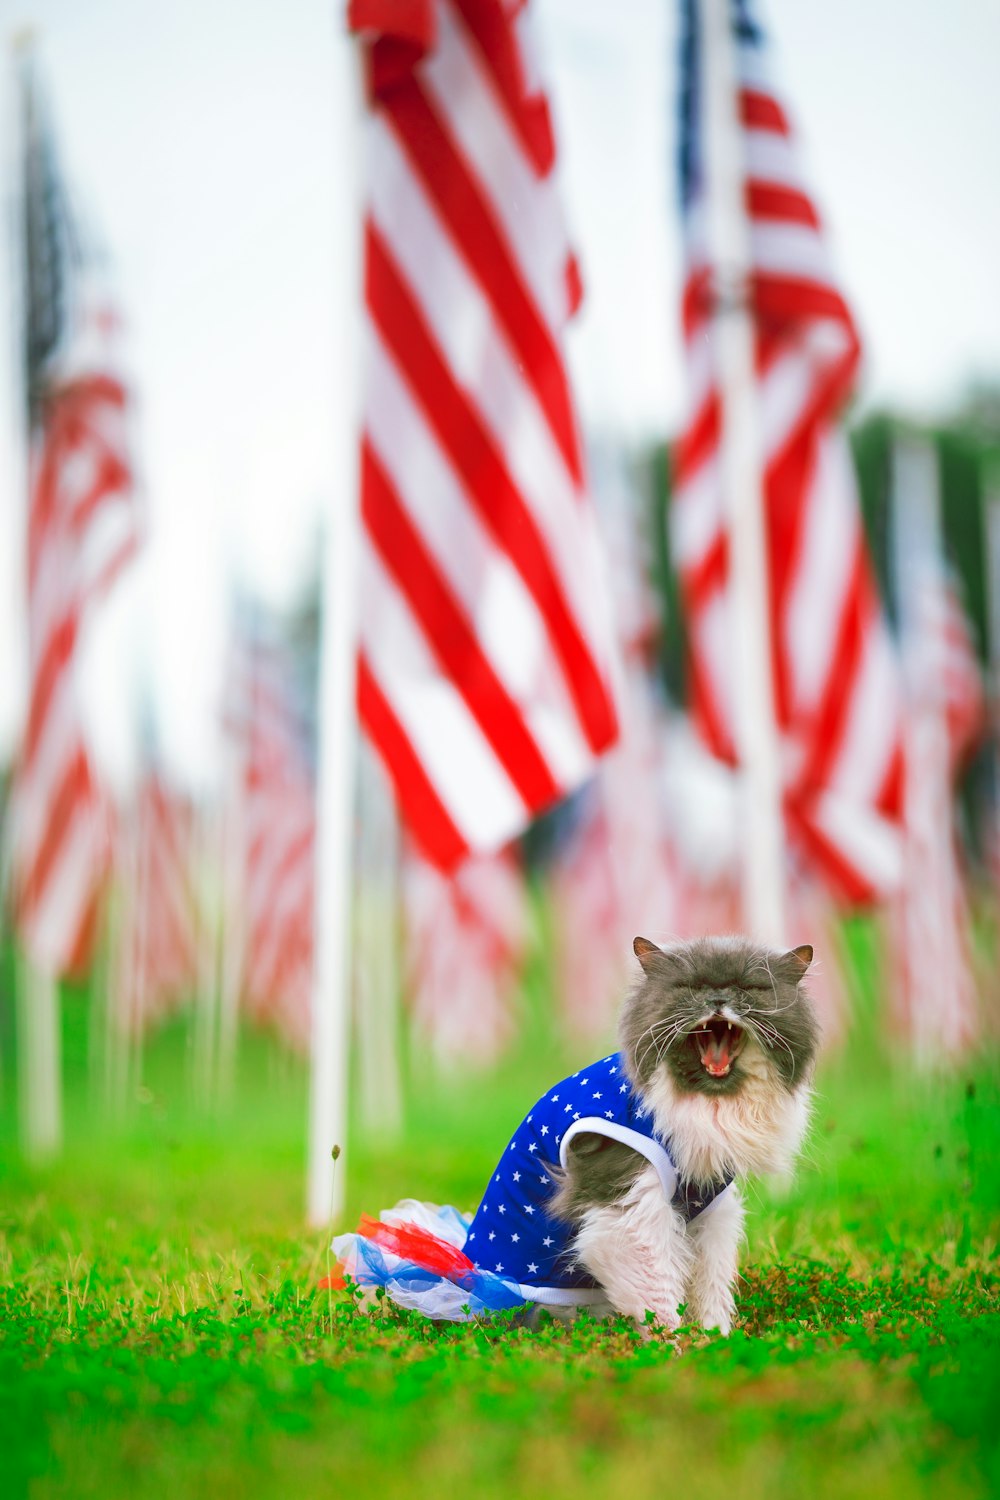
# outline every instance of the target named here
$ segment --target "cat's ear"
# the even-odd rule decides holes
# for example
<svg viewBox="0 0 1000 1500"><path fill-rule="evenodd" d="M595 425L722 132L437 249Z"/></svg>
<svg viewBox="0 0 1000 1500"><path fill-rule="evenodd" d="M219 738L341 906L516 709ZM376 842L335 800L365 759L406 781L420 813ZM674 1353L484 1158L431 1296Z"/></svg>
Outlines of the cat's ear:
<svg viewBox="0 0 1000 1500"><path fill-rule="evenodd" d="M788 951L783 957L793 971L797 980L802 978L808 970L813 958L813 949L811 945L805 944Z"/></svg>
<svg viewBox="0 0 1000 1500"><path fill-rule="evenodd" d="M643 937L637 935L633 942L633 950L643 969L647 975L653 972L662 962L665 956L662 950L658 945Z"/></svg>

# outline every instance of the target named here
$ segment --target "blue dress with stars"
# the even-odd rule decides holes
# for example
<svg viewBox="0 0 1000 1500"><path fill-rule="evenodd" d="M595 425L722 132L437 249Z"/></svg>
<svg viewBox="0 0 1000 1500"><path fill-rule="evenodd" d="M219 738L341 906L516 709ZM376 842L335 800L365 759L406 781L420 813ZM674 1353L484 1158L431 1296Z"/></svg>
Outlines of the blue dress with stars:
<svg viewBox="0 0 1000 1500"><path fill-rule="evenodd" d="M605 1300L596 1280L574 1262L571 1249L574 1227L550 1215L548 1206L555 1187L552 1166L565 1163L570 1142L579 1133L599 1134L628 1145L652 1162L666 1198L688 1221L712 1206L730 1185L730 1178L704 1190L679 1182L666 1142L655 1132L652 1115L629 1084L620 1053L607 1056L554 1085L532 1108L512 1136L495 1169L478 1209L469 1224L454 1209L409 1203L382 1215L384 1222L401 1226L418 1223L462 1252L468 1270L433 1276L419 1264L418 1255L395 1257L362 1235L340 1236L333 1245L347 1274L361 1285L382 1285L393 1299L435 1317L453 1318L527 1303L591 1305ZM387 1229L385 1243L400 1245Z"/></svg>
<svg viewBox="0 0 1000 1500"><path fill-rule="evenodd" d="M666 1198L691 1218L718 1195L708 1193L701 1204L686 1191L678 1202L678 1178L666 1144L655 1132L652 1115L632 1088L625 1073L620 1053L599 1060L551 1088L533 1107L510 1140L470 1226L464 1251L480 1268L517 1282L530 1300L553 1303L597 1300L579 1297L580 1290L596 1291L599 1285L589 1273L574 1263L570 1248L574 1227L548 1214L547 1205L553 1191L552 1164L566 1162L569 1143L578 1133L599 1134L625 1143L646 1157L656 1169Z"/></svg>

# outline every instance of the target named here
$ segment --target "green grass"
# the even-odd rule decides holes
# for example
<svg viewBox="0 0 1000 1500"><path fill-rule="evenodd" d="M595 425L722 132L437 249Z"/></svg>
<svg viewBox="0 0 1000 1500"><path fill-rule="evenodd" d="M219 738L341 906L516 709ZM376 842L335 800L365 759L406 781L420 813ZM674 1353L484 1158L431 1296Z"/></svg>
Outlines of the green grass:
<svg viewBox="0 0 1000 1500"><path fill-rule="evenodd" d="M199 1118L186 1100L181 1032L162 1037L148 1057L145 1091L125 1129L103 1126L92 1110L70 1027L69 1149L59 1166L28 1174L12 1150L9 1094L0 1108L0 1470L3 1496L294 1496L375 1492L381 1497L669 1495L695 1498L983 1496L1000 1493L1000 1072L988 1059L947 1078L917 1080L864 1053L829 1063L820 1076L814 1132L796 1184L781 1196L754 1189L735 1335L640 1333L625 1322L437 1327L382 1305L368 1316L348 1297L314 1290L326 1267L326 1236L302 1231L304 1078L259 1041L245 1048L241 1096L226 1120ZM389 1147L351 1135L347 1222L409 1194L472 1207L501 1144L526 1103L568 1060L539 1045L491 1077L428 1081L410 1098L405 1141Z"/></svg>

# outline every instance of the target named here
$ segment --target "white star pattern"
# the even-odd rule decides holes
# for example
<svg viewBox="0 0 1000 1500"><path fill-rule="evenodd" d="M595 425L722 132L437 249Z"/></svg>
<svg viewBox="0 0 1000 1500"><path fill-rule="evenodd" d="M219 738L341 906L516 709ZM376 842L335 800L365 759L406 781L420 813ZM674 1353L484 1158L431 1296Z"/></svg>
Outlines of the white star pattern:
<svg viewBox="0 0 1000 1500"><path fill-rule="evenodd" d="M469 1241L475 1239L475 1232L471 1232L469 1236Z"/></svg>
<svg viewBox="0 0 1000 1500"><path fill-rule="evenodd" d="M632 1086L620 1054L612 1054L591 1065L591 1073L581 1070L535 1106L533 1114L523 1117L523 1126L510 1140L510 1152L520 1159L504 1170L502 1162L494 1177L499 1192L481 1203L482 1232L469 1234L466 1253L474 1260L477 1241L488 1239L490 1245L506 1240L515 1259L508 1272L503 1261L497 1262L495 1274L516 1281L522 1275L539 1284L550 1276L564 1241L547 1214L552 1179L546 1174L551 1160L558 1159L562 1140L569 1138L578 1121L601 1131L600 1118L613 1130L616 1119L633 1120L641 1099L632 1097ZM534 1161L534 1175L544 1194L536 1200L531 1171L521 1171L519 1162ZM527 1261L528 1254L544 1247L542 1261ZM489 1261L483 1261L483 1272L489 1272ZM489 1250L480 1247L480 1253L488 1257ZM614 1094L620 1102L614 1107Z"/></svg>

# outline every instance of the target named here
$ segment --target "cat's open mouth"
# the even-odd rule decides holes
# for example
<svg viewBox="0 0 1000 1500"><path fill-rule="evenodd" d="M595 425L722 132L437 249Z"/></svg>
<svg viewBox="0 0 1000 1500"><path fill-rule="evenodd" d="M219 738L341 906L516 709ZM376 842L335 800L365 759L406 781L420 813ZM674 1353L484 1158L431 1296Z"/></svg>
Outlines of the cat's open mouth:
<svg viewBox="0 0 1000 1500"><path fill-rule="evenodd" d="M702 1022L689 1033L689 1039L697 1050L701 1065L712 1077L719 1078L727 1076L735 1059L743 1047L745 1036L744 1030L737 1024L720 1015L715 1015Z"/></svg>

